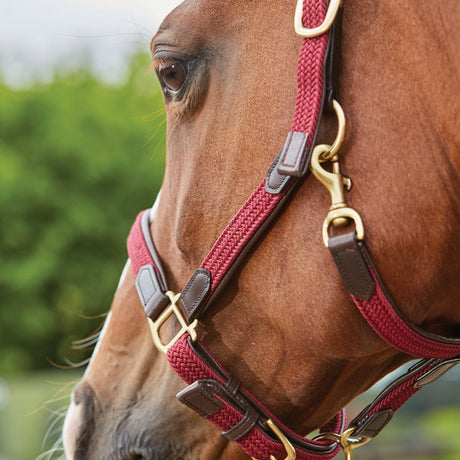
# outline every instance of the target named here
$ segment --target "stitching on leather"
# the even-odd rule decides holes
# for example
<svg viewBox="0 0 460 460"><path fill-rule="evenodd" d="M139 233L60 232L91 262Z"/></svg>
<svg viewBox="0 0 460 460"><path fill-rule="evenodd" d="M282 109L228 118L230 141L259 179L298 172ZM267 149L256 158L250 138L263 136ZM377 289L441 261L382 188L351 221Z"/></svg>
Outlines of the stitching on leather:
<svg viewBox="0 0 460 460"><path fill-rule="evenodd" d="M209 278L206 274L202 273L198 273L196 277L198 278L199 275L203 276L206 278L206 282L204 286L199 293L199 295L193 303L193 310L203 299L202 300L203 293L204 293L209 290L210 285Z"/></svg>
<svg viewBox="0 0 460 460"><path fill-rule="evenodd" d="M209 403L214 405L216 409L215 412L216 412L224 407L223 401L218 400L213 396L212 392L209 392L209 388L203 388L204 391L200 390L201 396L207 399ZM193 401L186 396L182 398L186 404L191 408L201 415L205 417L206 416L210 415L198 405L193 403ZM210 387L206 384L202 384L202 387Z"/></svg>
<svg viewBox="0 0 460 460"><path fill-rule="evenodd" d="M285 160L287 159L290 148L293 140L294 134L293 132L290 132L288 138L289 140L283 151L282 159L282 163L284 167L285 166L293 168L295 165L296 161L292 164L286 163ZM296 156L295 161L297 158Z"/></svg>
<svg viewBox="0 0 460 460"><path fill-rule="evenodd" d="M240 412L242 412L240 408L235 407L235 405L231 400L229 394L218 384L214 384L210 382L204 383L210 388L212 392ZM248 401L242 397L239 391L234 397L241 406L246 409L249 405Z"/></svg>
<svg viewBox="0 0 460 460"><path fill-rule="evenodd" d="M281 180L277 181L274 180L272 175L273 173L276 169L279 163L277 160L277 162L273 162L268 171L267 178L268 176L268 181L266 181L266 185L269 189L274 191L275 192L279 190L282 186L289 178L289 176L279 174ZM274 182L273 187L271 184L272 180Z"/></svg>
<svg viewBox="0 0 460 460"><path fill-rule="evenodd" d="M193 285L196 279L200 276L206 278L206 283L198 294L193 302L189 307L186 302L182 303L186 309L188 314L194 311L197 305L201 303L203 299L203 294L209 290L210 286L210 281L209 277L206 273L195 271L184 289L182 293L182 298L189 292Z"/></svg>
<svg viewBox="0 0 460 460"><path fill-rule="evenodd" d="M298 147L296 156L294 160L294 164L288 164L284 162L287 158L287 152L289 151L291 143L295 133L292 134L291 139L289 143L288 149L287 149L282 162L283 166L292 167L290 168L295 168L296 165L298 161L299 156L301 156L306 146L305 142L309 135L308 133L303 133L302 131L302 135L300 143L300 147L304 146L304 148L299 148Z"/></svg>

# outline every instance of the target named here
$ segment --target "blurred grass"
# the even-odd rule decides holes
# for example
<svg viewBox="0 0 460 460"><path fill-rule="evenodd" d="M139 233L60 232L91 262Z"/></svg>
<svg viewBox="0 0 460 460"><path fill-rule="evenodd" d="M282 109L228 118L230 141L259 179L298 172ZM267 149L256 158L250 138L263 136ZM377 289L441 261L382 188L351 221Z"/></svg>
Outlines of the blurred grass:
<svg viewBox="0 0 460 460"><path fill-rule="evenodd" d="M65 412L70 400L69 396L73 386L82 374L82 370L54 370L52 371L36 372L13 377L0 378L0 460L32 460L52 447L55 441L59 438Z"/></svg>
<svg viewBox="0 0 460 460"><path fill-rule="evenodd" d="M64 414L70 400L69 395L74 384L82 376L82 371L72 370L54 370L46 372L38 372L0 379L0 460L32 460L51 448L60 435ZM424 410L420 404L431 401L429 390L425 395L401 410L377 438L355 452L355 460L460 460L460 438L458 426L460 419L460 405L433 407ZM438 388L435 383L430 390L433 394L443 391L445 383L441 382ZM57 459L62 451L49 458ZM344 454L339 454L337 458L342 460ZM456 383L450 382L450 385L457 387ZM453 403L458 404L458 399Z"/></svg>

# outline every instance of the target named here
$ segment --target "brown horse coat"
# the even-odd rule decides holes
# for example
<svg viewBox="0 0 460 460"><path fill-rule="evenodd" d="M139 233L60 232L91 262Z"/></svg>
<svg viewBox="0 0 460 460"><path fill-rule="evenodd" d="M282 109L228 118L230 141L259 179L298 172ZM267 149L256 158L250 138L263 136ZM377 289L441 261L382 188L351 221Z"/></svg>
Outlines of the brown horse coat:
<svg viewBox="0 0 460 460"><path fill-rule="evenodd" d="M341 152L342 170L355 181L348 202L363 216L367 241L385 283L408 320L429 331L458 336L460 287L458 281L460 253L459 145L460 3L456 0L426 2L345 0L340 88L341 103L347 118L347 137ZM300 40L293 31L294 2L187 0L166 18L151 43L154 67L171 58L187 62L187 85L175 95L165 96L168 121L167 166L158 212L151 230L171 287L179 293L224 227L261 180L289 131L296 94L296 69ZM409 358L386 345L365 323L344 288L331 257L321 242L321 226L330 204L328 194L311 176L200 324L199 335L227 369L288 426L300 433L316 429L357 395ZM224 460L248 458L238 447L222 439L216 429L176 402L175 394L185 386L153 347L149 328L137 296L132 273L128 272L116 295L107 327L82 382L76 387L65 430L66 453L70 459L137 458ZM324 119L319 141L330 142L335 137L335 120Z"/></svg>

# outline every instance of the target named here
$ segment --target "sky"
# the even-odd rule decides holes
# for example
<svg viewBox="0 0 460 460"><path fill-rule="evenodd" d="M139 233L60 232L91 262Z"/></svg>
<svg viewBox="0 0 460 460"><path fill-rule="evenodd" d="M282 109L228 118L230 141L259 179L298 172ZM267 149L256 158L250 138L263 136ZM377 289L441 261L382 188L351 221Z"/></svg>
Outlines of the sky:
<svg viewBox="0 0 460 460"><path fill-rule="evenodd" d="M45 81L51 79L55 69L72 68L78 67L83 61L89 63L95 73L108 81L118 81L126 68L126 57L136 49L143 48L148 51L150 41L162 20L182 0L0 0L0 74L7 83L14 86L23 86L37 79Z"/></svg>

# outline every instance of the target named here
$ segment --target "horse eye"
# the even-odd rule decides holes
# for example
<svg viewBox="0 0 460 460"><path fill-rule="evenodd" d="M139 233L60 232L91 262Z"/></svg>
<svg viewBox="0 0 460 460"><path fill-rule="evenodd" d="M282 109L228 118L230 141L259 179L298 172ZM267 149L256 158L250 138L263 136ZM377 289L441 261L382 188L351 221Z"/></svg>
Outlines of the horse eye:
<svg viewBox="0 0 460 460"><path fill-rule="evenodd" d="M187 70L185 66L180 62L176 60L168 61L161 63L158 68L158 74L160 79L165 86L169 89L173 91L178 91L182 86L186 78L187 74Z"/></svg>

